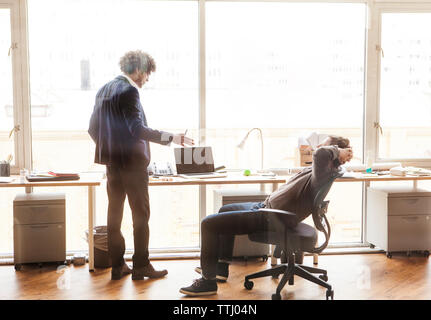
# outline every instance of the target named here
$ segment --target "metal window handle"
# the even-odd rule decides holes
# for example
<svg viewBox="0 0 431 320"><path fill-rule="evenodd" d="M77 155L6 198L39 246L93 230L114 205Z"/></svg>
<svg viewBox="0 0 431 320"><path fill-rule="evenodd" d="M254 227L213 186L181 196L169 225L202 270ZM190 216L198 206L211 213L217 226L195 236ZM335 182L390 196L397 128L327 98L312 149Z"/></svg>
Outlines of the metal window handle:
<svg viewBox="0 0 431 320"><path fill-rule="evenodd" d="M12 134L15 132L19 132L20 130L20 125L17 125L13 127L9 134L9 138L11 138Z"/></svg>
<svg viewBox="0 0 431 320"><path fill-rule="evenodd" d="M18 44L15 42L13 43L12 43L8 51L8 55L10 58L11 52L13 49L17 49L18 48Z"/></svg>
<svg viewBox="0 0 431 320"><path fill-rule="evenodd" d="M382 56L383 59L384 57L384 52L382 47L378 44L376 46L376 51L380 51Z"/></svg>
<svg viewBox="0 0 431 320"><path fill-rule="evenodd" d="M383 135L383 131L381 126L380 126L379 122L375 121L377 122L374 122L374 128L379 129L381 135Z"/></svg>

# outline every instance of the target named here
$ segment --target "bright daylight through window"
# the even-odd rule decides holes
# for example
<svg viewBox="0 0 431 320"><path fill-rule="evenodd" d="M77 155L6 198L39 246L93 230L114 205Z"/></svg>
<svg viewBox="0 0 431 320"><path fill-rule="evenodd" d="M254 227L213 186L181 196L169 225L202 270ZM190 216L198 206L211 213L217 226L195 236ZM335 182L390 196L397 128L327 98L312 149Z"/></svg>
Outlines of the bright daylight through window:
<svg viewBox="0 0 431 320"><path fill-rule="evenodd" d="M362 162L366 29L366 5L362 3L307 3L260 1L205 1L205 24L199 24L199 1L81 0L28 0L28 14L33 170L103 171L105 167L94 164L94 145L87 132L97 90L120 73L118 60L126 51L140 49L154 56L157 68L141 91L140 96L150 127L174 133L187 132L195 141L199 140L200 115L205 114L206 145L212 146L216 166L220 165L239 170L260 168L260 143L257 132L252 133L243 149L236 147L250 128L261 128L264 141L264 168L282 168L299 166L298 140L313 132L340 135L349 137L354 153L353 163ZM151 210L150 229L150 249L199 248L199 186L179 187L150 187ZM362 185L358 183L334 184L329 197L335 198L328 214L333 231L330 243L359 243L362 239ZM85 188L39 188L40 192L66 192L67 229L67 250L86 250L87 206ZM14 124L10 58L2 54L0 58L0 85L4 93L0 97L0 157L13 153L13 141L7 137ZM2 217L0 237L0 252L13 252L12 219ZM7 52L10 44L10 33L4 32L10 24L8 10L0 9L0 52ZM107 205L106 184L97 189L97 225L106 225ZM175 163L173 149L152 144L152 161ZM133 230L130 210L126 202L122 226L127 248L133 249ZM205 81L199 78L200 42L203 36L205 45ZM1 209L11 212L14 193L7 191L2 194ZM207 214L213 213L213 190L226 187L214 186L206 189ZM199 105L200 89L205 89L205 105Z"/></svg>
<svg viewBox="0 0 431 320"><path fill-rule="evenodd" d="M431 13L383 13L382 18L382 31L381 38L382 44L381 71L380 106L380 124L382 128L382 135L380 135L379 154L380 158L431 158L431 152L430 142L431 130L431 48Z"/></svg>
<svg viewBox="0 0 431 320"><path fill-rule="evenodd" d="M354 162L362 161L363 110L366 13L364 4L250 2L209 2L206 6L206 24L207 114L208 144L212 146L220 164L235 168L260 169L260 143L258 133L253 133L242 150L235 148L250 128L262 128L264 140L264 168L278 168L299 166L298 140L313 132L342 135L349 138L355 154ZM331 237L332 242L361 242L361 184L340 185L334 184L328 197L337 198L330 208L329 215L334 231Z"/></svg>

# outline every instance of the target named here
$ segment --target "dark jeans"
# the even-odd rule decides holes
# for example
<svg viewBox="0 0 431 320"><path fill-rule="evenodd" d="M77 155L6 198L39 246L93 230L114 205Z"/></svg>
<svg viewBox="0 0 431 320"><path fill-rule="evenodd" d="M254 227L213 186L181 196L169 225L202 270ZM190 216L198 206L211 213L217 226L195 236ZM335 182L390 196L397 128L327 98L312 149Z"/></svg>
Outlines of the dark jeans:
<svg viewBox="0 0 431 320"><path fill-rule="evenodd" d="M149 180L147 171L145 167L122 168L111 166L107 166L107 191L109 203L108 208L108 250L112 263L112 267L118 267L124 265L125 241L121 232L121 226L123 215L124 204L126 195L132 212L134 244L133 267L142 267L148 265L149 261L149 254L148 250L149 240L149 225L150 211L148 189L148 184Z"/></svg>
<svg viewBox="0 0 431 320"><path fill-rule="evenodd" d="M249 234L259 232L267 231L271 228L266 214L257 211L264 206L261 202L248 202L246 203L240 203L225 205L219 211L219 213L210 215L204 218L201 223L201 264L203 276L207 279L214 279L216 276L216 267L219 259L223 259L230 260L232 257L235 235Z"/></svg>

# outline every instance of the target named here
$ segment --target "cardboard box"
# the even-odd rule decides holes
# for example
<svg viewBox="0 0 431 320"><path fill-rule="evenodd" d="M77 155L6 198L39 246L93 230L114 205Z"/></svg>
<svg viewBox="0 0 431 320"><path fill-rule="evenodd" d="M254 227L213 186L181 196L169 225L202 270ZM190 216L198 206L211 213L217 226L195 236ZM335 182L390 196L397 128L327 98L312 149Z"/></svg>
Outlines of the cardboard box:
<svg viewBox="0 0 431 320"><path fill-rule="evenodd" d="M302 145L299 147L300 161L300 166L306 167L312 165L312 158L313 150L311 146L307 145Z"/></svg>

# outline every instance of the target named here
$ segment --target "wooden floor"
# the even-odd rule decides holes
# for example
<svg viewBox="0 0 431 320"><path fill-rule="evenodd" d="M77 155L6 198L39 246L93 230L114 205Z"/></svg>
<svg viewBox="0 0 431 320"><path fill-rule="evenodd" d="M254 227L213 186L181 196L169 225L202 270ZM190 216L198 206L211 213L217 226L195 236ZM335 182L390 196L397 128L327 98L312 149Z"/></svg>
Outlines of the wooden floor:
<svg viewBox="0 0 431 320"><path fill-rule="evenodd" d="M157 268L167 268L169 273L165 278L157 280L132 281L130 275L118 281L110 281L110 269L98 269L94 272L88 272L88 265L76 267L71 265L59 270L56 265L46 265L41 268L35 265L25 265L19 273L15 271L13 266L0 266L0 299L95 299L144 299L171 300L190 299L179 293L179 287L191 285L193 279L200 277L194 271L200 260L157 260L152 263ZM335 299L339 300L412 299L431 300L431 260L418 255L406 256L402 254L395 255L390 260L383 254L352 254L350 255L330 255L320 256L318 267L328 270L329 282L335 290ZM230 268L230 275L227 283L219 284L217 295L205 297L200 299L247 300L269 300L279 281L270 277L254 280L254 288L250 291L243 288L244 275L270 267L269 261L254 260L247 263L240 261L234 261ZM295 284L291 286L286 285L282 292L282 299L303 300L325 300L325 289L295 276ZM312 256L305 256L304 264L312 266Z"/></svg>

